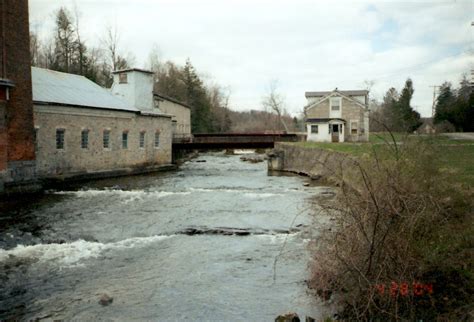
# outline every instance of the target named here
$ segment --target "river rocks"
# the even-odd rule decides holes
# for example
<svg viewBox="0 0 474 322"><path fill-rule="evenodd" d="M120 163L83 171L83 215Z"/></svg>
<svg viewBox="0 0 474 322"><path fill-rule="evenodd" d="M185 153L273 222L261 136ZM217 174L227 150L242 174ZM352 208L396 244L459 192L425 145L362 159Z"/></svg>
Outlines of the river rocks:
<svg viewBox="0 0 474 322"><path fill-rule="evenodd" d="M247 155L249 156L244 156L240 157L241 160L247 162L253 163L257 163L265 161L267 159L265 155Z"/></svg>
<svg viewBox="0 0 474 322"><path fill-rule="evenodd" d="M278 316L275 320L275 322L300 322L300 318L299 317L296 313L292 312L288 312L290 313L283 314Z"/></svg>
<svg viewBox="0 0 474 322"><path fill-rule="evenodd" d="M279 315L275 320L275 322L299 322L300 320L299 316L295 313L294 312L290 312L282 315ZM306 316L305 318L305 322L315 322L317 321L313 318L309 316Z"/></svg>
<svg viewBox="0 0 474 322"><path fill-rule="evenodd" d="M101 306L106 306L112 303L114 298L105 293L102 293L99 299L99 304L103 305Z"/></svg>

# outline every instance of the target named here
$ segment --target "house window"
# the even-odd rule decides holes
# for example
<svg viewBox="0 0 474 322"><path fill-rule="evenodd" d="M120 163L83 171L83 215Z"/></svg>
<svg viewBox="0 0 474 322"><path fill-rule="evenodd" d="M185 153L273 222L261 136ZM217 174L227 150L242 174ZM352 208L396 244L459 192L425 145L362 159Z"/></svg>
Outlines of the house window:
<svg viewBox="0 0 474 322"><path fill-rule="evenodd" d="M103 133L103 148L107 148L106 149L110 148L110 130L104 130Z"/></svg>
<svg viewBox="0 0 474 322"><path fill-rule="evenodd" d="M357 135L358 133L358 122L351 122L351 134L353 135Z"/></svg>
<svg viewBox="0 0 474 322"><path fill-rule="evenodd" d="M119 76L119 82L120 84L124 84L128 83L127 76L127 74L125 73L120 73Z"/></svg>
<svg viewBox="0 0 474 322"><path fill-rule="evenodd" d="M122 148L124 149L128 149L128 132L126 131L125 130L122 134Z"/></svg>
<svg viewBox="0 0 474 322"><path fill-rule="evenodd" d="M81 135L81 148L84 149L88 149L88 144L89 130L85 129L87 130L82 130Z"/></svg>
<svg viewBox="0 0 474 322"><path fill-rule="evenodd" d="M319 128L318 130L318 125L311 125L311 133L318 134Z"/></svg>
<svg viewBox="0 0 474 322"><path fill-rule="evenodd" d="M144 148L145 146L145 139L146 133L147 132L144 131L140 132L139 142L139 146L140 148Z"/></svg>
<svg viewBox="0 0 474 322"><path fill-rule="evenodd" d="M334 97L330 99L331 111L339 111L341 106L341 98L338 97Z"/></svg>
<svg viewBox="0 0 474 322"><path fill-rule="evenodd" d="M155 139L154 146L155 148L159 148L160 138L160 133L161 132L157 131L155 133Z"/></svg>
<svg viewBox="0 0 474 322"><path fill-rule="evenodd" d="M64 149L65 143L65 129L57 129L56 132L56 149L60 149L60 150Z"/></svg>

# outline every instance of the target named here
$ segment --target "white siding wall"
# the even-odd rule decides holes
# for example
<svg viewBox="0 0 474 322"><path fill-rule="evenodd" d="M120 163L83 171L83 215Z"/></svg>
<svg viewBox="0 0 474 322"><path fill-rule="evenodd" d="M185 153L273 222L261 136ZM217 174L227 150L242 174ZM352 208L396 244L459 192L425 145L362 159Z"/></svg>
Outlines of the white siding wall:
<svg viewBox="0 0 474 322"><path fill-rule="evenodd" d="M113 74L113 84L111 90L113 94L120 97L134 107L144 111L149 111L153 109L153 74L137 71L127 71L127 83L119 83L119 73Z"/></svg>
<svg viewBox="0 0 474 322"><path fill-rule="evenodd" d="M331 136L329 133L329 124L323 124L325 123L321 124L317 124L318 126L318 132L317 134L313 133L311 133L311 125L313 124L307 124L307 141L326 142L331 142Z"/></svg>

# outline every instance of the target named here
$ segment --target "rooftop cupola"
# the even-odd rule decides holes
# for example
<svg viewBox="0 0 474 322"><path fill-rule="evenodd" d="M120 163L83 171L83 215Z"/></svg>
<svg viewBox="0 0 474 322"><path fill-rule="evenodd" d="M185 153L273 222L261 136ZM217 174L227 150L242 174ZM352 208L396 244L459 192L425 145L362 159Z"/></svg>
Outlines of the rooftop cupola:
<svg viewBox="0 0 474 322"><path fill-rule="evenodd" d="M152 111L154 106L153 97L153 72L136 68L113 71L113 83L111 89L112 93L120 97L137 109L144 111Z"/></svg>

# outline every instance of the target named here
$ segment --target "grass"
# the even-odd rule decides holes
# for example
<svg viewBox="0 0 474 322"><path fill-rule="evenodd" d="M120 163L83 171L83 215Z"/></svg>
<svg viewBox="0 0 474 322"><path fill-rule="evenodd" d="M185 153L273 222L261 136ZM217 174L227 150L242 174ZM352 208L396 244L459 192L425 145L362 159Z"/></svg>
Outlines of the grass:
<svg viewBox="0 0 474 322"><path fill-rule="evenodd" d="M440 169L447 172L452 173L453 181L463 185L474 186L474 140L460 140L441 135L408 135L400 133L394 133L394 137L397 142L403 144L404 140L413 139L426 140L432 144L435 149L435 162L437 162ZM354 143L350 142L338 143L312 142L304 142L294 143L306 148L319 148L349 154L356 156L370 155L375 150L380 151L386 142L392 144L393 141L389 133L371 133L369 143Z"/></svg>
<svg viewBox="0 0 474 322"><path fill-rule="evenodd" d="M474 223L472 215L474 190L474 140L461 140L441 135L413 135L395 134L396 146L388 133L371 134L370 143L330 143L302 142L297 144L309 149L315 148L331 150L355 156L355 159L363 159L356 167L344 169L346 175L341 177L354 189L347 189L348 185L342 184L338 199L327 207L330 212L337 208L334 221L338 225L334 232L326 232L325 239L318 240L319 248L315 249L315 258L311 280L313 287L324 294L329 291L339 292L345 306L340 315L348 320L359 316L372 320L396 320L432 320L447 321L468 320L474 310ZM434 286L434 292L428 296L407 298L400 297L393 299L374 296L373 285L405 280L409 282L418 281ZM359 168L364 170L357 176Z"/></svg>

